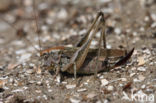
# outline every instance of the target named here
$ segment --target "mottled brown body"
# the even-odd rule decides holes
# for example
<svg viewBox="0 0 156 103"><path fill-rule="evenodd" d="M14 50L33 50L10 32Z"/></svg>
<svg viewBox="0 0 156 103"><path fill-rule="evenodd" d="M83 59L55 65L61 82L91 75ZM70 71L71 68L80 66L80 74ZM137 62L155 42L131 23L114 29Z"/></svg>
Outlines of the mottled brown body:
<svg viewBox="0 0 156 103"><path fill-rule="evenodd" d="M107 71L108 69L108 65L112 67L115 66L115 65L118 61L123 59L123 58L127 56L125 50L115 49L101 49L101 53L100 55L99 62L100 63L96 64L97 56L97 49L89 49L88 55L87 56L82 66L77 70L77 74L93 74L95 70L96 66L97 65L98 65L97 72ZM44 66L50 69L50 70L54 70L58 68L59 65L60 69L60 70L67 64L68 64L72 55L78 48L63 47L62 45L61 47L57 46L59 47L55 47L48 49L46 50L48 51L42 51L42 58L44 61ZM106 52L108 52L108 57L110 62L111 60L111 63L107 64L108 63L104 62L106 56ZM71 70L64 71L72 74L74 73L74 69L69 69ZM130 53L129 51L128 55ZM60 56L61 58L58 57Z"/></svg>
<svg viewBox="0 0 156 103"><path fill-rule="evenodd" d="M54 70L63 72L67 72L74 75L76 78L76 74L91 74L107 70L109 69L109 70L113 68L121 65L126 63L127 61L131 56L134 50L133 48L127 55L125 50L113 49L107 49L106 47L105 28L105 21L103 12L99 12L96 17L93 23L87 32L81 40L77 43L76 47L72 47L72 48L62 46L56 47L51 48L40 52L41 55L44 55L44 65ZM90 49L91 42L99 29L101 30L101 33L98 48L94 49ZM103 47L101 47L101 44L103 44ZM48 53L45 55L43 54Z"/></svg>

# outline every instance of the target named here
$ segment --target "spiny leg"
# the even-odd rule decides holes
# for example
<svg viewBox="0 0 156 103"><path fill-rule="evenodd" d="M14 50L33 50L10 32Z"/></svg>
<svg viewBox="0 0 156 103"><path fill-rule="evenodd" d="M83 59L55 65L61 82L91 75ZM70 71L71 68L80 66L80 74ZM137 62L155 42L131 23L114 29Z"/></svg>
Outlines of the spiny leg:
<svg viewBox="0 0 156 103"><path fill-rule="evenodd" d="M60 53L58 63L54 77L52 82L53 84L54 80L58 77L56 76L60 76L59 82L63 79L61 78L62 76L60 72L61 71L60 67L61 55Z"/></svg>
<svg viewBox="0 0 156 103"><path fill-rule="evenodd" d="M101 25L100 25L102 29L101 28L101 33L99 43L98 49L97 58L96 64L95 73L94 72L95 76L96 78L97 76L97 71L99 60L99 58L101 53L101 49L102 45L101 47L102 40L103 38L103 44L104 48L106 48L106 44L105 33L105 24L104 15L103 13L101 20L100 18Z"/></svg>
<svg viewBox="0 0 156 103"><path fill-rule="evenodd" d="M70 60L70 62L64 67L62 69L63 73L65 71L71 73L75 72L73 71L74 69L73 70L74 65L74 61L76 65L76 70L78 70L82 65L83 64L86 57L88 53L91 42L93 39L93 38L97 32L100 25L101 25L101 21L99 24L99 20L96 26L94 25L94 26L90 28L93 29L94 27L95 26L95 28L92 34L88 40L87 38L85 43L83 43L83 44L74 54ZM97 15L103 15L103 13L99 12L101 13ZM96 22L98 21L96 20L95 20Z"/></svg>
<svg viewBox="0 0 156 103"><path fill-rule="evenodd" d="M74 77L76 80L76 63L74 61Z"/></svg>
<svg viewBox="0 0 156 103"><path fill-rule="evenodd" d="M82 45L74 54L70 60L70 63L65 66L62 70L63 71L71 72L70 71L70 70L74 70L69 68L74 67L74 62L76 66L76 70L78 70L80 68L84 61L88 53L91 42L97 31L100 25L97 25L95 28L95 30L92 35L90 39L89 37L89 40Z"/></svg>
<svg viewBox="0 0 156 103"><path fill-rule="evenodd" d="M104 13L103 15L103 12L100 11L100 13L99 11L96 17L91 26L87 32L80 40L80 42L79 40L75 46L78 47L80 47L88 40L90 32L94 29L95 25L97 22L97 21L101 15L103 18Z"/></svg>
<svg viewBox="0 0 156 103"><path fill-rule="evenodd" d="M93 38L97 32L99 27L101 23L97 23L99 24L96 26L94 31L92 35L91 34L91 38L89 38L89 40L84 43L80 48L80 50L79 48L71 59L72 60L74 61L70 62L69 66L73 65L74 71L74 75L76 82L77 85L77 78L76 80L77 71L81 66L83 63L88 53L91 42ZM68 69L71 67L66 68Z"/></svg>
<svg viewBox="0 0 156 103"><path fill-rule="evenodd" d="M107 49L106 38L106 29L105 20L101 20L103 21L102 30L103 45L104 49L106 49L105 60L103 62L105 65L107 70L108 69L109 70L108 66L109 68L108 63L108 54L109 56L108 52L109 53Z"/></svg>
<svg viewBox="0 0 156 103"><path fill-rule="evenodd" d="M106 38L105 31L106 29L105 22L104 18L101 19L102 23L102 33L103 45L104 49L106 49Z"/></svg>
<svg viewBox="0 0 156 103"><path fill-rule="evenodd" d="M95 73L94 74L96 78L97 76L97 71L98 67L99 59L101 52L101 43L102 39L102 35L101 33L100 37L98 49L97 57L96 64Z"/></svg>

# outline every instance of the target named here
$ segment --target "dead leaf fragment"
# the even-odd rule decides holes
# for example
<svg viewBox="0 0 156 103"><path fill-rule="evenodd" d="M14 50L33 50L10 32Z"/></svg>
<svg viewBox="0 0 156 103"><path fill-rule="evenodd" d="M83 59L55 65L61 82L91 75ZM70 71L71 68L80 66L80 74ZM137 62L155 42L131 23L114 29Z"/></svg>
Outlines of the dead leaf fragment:
<svg viewBox="0 0 156 103"><path fill-rule="evenodd" d="M17 64L9 64L8 67L9 70L11 70L17 67L19 65Z"/></svg>
<svg viewBox="0 0 156 103"><path fill-rule="evenodd" d="M36 68L36 72L37 74L41 74L42 72L40 66Z"/></svg>
<svg viewBox="0 0 156 103"><path fill-rule="evenodd" d="M0 87L4 86L7 82L7 80L0 80Z"/></svg>
<svg viewBox="0 0 156 103"><path fill-rule="evenodd" d="M144 57L138 57L138 66L141 66L145 64L145 62Z"/></svg>

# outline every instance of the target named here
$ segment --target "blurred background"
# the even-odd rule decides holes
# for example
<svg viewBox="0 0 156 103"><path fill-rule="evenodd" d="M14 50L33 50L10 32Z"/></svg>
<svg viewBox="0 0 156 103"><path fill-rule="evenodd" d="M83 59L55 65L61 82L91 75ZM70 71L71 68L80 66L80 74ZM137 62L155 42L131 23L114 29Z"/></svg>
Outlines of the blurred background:
<svg viewBox="0 0 156 103"><path fill-rule="evenodd" d="M35 19L37 19L38 31L41 35L42 41L45 42L51 41L52 42L60 40L64 40L74 35L83 35L90 26L98 11L103 11L105 14L107 20L106 24L108 28L107 29L107 35L111 34L113 38L112 39L114 43L118 41L117 45L121 42L124 48L128 44L123 44L125 38L130 39L129 45L133 46L142 47L140 44L141 41L138 39L145 40L142 42L148 42L149 38L151 43L153 35L155 38L155 31L151 31L156 27L156 11L155 13L156 5L156 0L133 0L129 1L125 0L94 0L96 1L89 0L85 1L81 0L34 0L35 2L32 0L1 0L0 7L1 17L0 22L0 26L1 38L4 44L7 37L10 41L15 39L15 38L16 30L23 29L29 35L34 34L31 32L36 32L36 28ZM152 46L145 43L145 45ZM13 28L17 28L14 31ZM34 16L37 15L37 18Z"/></svg>
<svg viewBox="0 0 156 103"><path fill-rule="evenodd" d="M89 28L96 16L99 11L103 11L105 15L106 25L106 32L107 48L117 48L131 50L134 46L136 51L133 55L137 55L137 51L143 51L142 55L147 54L149 55L144 57L149 57L147 60L151 57L150 51L156 48L156 0L0 0L0 58L0 65L1 75L6 73L16 67L18 64L28 62L32 63L33 62L38 62L37 56L39 48L39 37L40 39L42 49L48 48L54 46L64 45L73 46L86 32ZM98 31L95 38L92 43L91 48L95 48L97 46L100 35L100 31ZM113 77L118 79L118 75ZM134 56L132 59L137 61ZM125 76L124 72L121 76ZM56 96L57 100L60 96ZM60 90L58 87L56 90ZM62 92L66 94L66 91ZM15 73L19 71L18 69L16 72ZM116 88L118 88L118 84Z"/></svg>

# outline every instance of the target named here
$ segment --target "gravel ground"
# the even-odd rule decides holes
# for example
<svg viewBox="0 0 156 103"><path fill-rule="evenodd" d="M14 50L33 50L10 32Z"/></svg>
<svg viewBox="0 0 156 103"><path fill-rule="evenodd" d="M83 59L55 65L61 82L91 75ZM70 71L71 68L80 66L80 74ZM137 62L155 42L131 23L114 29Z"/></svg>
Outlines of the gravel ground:
<svg viewBox="0 0 156 103"><path fill-rule="evenodd" d="M1 0L0 7L0 84L0 102L9 103L129 103L133 102L155 103L156 95L156 0L95 0L97 1L90 0L86 1L82 0L36 0L35 7L35 13L33 9L33 0ZM66 45L70 46L74 45L89 28L97 13L100 10L104 12L107 17L106 23L107 27L107 47L112 48L125 49L129 50L135 47L134 52L130 60L126 65L119 67L107 72L98 73L96 80L93 75L85 75L77 77L78 85L76 85L73 75L63 74L63 80L60 81L59 76L54 79L54 74L46 69L41 67L39 57L39 52L35 49L39 49L38 38L36 31L38 26L42 48L46 48L54 46ZM98 32L95 39L92 43L92 47L96 47L98 42L97 41L99 37L99 32ZM24 30L26 35L22 35L16 31ZM38 15L36 19L34 15L36 13ZM36 27L36 20L38 25Z"/></svg>

